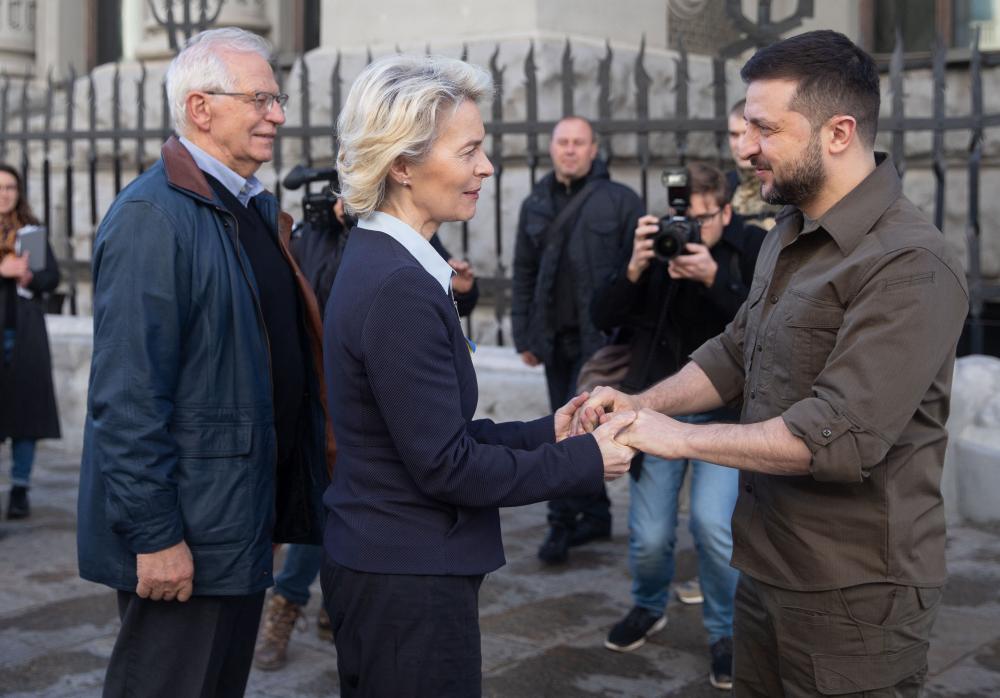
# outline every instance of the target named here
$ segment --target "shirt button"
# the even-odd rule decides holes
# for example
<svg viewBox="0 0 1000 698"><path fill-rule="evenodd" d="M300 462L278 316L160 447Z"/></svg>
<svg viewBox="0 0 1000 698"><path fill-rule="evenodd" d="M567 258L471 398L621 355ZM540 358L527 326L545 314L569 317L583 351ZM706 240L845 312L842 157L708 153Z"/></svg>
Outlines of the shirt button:
<svg viewBox="0 0 1000 698"><path fill-rule="evenodd" d="M755 399L756 395L756 391L755 390L751 390L750 395L751 399Z"/></svg>
<svg viewBox="0 0 1000 698"><path fill-rule="evenodd" d="M763 346L759 344L757 346L757 351L758 353L762 352L763 348Z"/></svg>
<svg viewBox="0 0 1000 698"><path fill-rule="evenodd" d="M743 487L747 493L752 493L753 491L753 487L751 484L747 484Z"/></svg>
<svg viewBox="0 0 1000 698"><path fill-rule="evenodd" d="M771 295L769 299L769 300L772 304L776 304L777 303L779 299L777 295Z"/></svg>
<svg viewBox="0 0 1000 698"><path fill-rule="evenodd" d="M828 428L826 428L821 431L823 437L829 438L832 434L832 430Z"/></svg>

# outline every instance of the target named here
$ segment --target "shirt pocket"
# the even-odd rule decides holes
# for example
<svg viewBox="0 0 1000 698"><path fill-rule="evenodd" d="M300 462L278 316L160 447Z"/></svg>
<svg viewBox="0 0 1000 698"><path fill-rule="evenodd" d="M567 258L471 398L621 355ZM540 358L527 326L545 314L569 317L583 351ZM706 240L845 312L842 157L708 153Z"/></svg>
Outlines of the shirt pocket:
<svg viewBox="0 0 1000 698"><path fill-rule="evenodd" d="M778 366L787 367L788 373L785 380L779 381L781 399L788 401L796 401L810 397L815 380L824 368L835 346L839 330L843 323L844 311L840 306L817 299L792 289L788 294L788 304L783 317L784 321L777 342L781 355L776 362Z"/></svg>

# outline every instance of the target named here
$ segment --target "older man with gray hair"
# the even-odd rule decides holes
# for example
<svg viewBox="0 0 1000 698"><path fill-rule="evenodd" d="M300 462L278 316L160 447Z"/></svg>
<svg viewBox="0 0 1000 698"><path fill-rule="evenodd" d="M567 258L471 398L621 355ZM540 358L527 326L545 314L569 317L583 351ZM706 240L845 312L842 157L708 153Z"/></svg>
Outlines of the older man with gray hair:
<svg viewBox="0 0 1000 698"><path fill-rule="evenodd" d="M272 544L278 542L321 542L321 494L328 480L334 447L324 404L319 316L314 297L287 250L291 220L253 174L272 157L276 129L284 122L284 103L269 63L270 47L262 38L239 29L219 29L198 34L172 62L167 73L167 92L177 133L163 145L161 159L120 194L98 228L93 256L94 348L79 498L78 548L81 577L116 588L122 626L110 660L104 695L240 696L244 692L266 588L272 584Z"/></svg>

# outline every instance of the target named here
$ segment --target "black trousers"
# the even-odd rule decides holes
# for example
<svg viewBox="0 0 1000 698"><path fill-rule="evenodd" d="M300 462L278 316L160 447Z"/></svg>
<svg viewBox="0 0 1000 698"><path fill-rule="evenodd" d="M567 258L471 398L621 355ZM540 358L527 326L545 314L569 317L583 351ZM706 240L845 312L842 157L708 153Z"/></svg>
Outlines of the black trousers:
<svg viewBox="0 0 1000 698"><path fill-rule="evenodd" d="M930 635L941 597L941 588L921 588L885 583L872 583L824 591L804 592L776 588L741 573L735 597L734 628L734 695L740 698L804 698L821 694L873 698L918 698L927 673L927 657Z"/></svg>
<svg viewBox="0 0 1000 698"><path fill-rule="evenodd" d="M233 597L195 596L186 602L154 601L138 597L135 593L118 591L118 603L121 626L108 667L103 697L223 698L243 696L248 678L265 592Z"/></svg>
<svg viewBox="0 0 1000 698"><path fill-rule="evenodd" d="M575 332L562 332L555 335L553 356L544 365L551 408L554 411L564 405L572 397L576 395L577 378L584 360L581 352L579 335ZM548 521L550 525L562 526L572 530L583 516L598 522L611 522L610 502L604 485L601 490L591 495L561 498L548 502Z"/></svg>
<svg viewBox="0 0 1000 698"><path fill-rule="evenodd" d="M364 573L343 567L324 557L321 576L325 607L332 621L342 698L478 698L481 694L481 657L477 594L484 576L448 576Z"/></svg>

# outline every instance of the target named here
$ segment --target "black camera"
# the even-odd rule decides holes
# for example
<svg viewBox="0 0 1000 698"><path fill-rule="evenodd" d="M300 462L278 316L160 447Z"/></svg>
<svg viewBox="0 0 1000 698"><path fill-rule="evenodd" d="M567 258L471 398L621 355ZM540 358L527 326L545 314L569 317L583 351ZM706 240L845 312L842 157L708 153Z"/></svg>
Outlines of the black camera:
<svg viewBox="0 0 1000 698"><path fill-rule="evenodd" d="M653 236L653 251L657 258L663 261L667 261L680 254L688 254L685 248L687 243L701 243L701 223L697 220L686 216L690 203L690 175L686 168L664 170L661 176L661 181L666 188L668 204L674 213L661 218L659 222L659 231Z"/></svg>
<svg viewBox="0 0 1000 698"><path fill-rule="evenodd" d="M319 193L306 192L303 196L302 202L304 223L313 229L323 231L340 230L342 226L336 218L333 208L337 201L334 190L339 187L339 178L336 168L308 168L302 165L297 165L286 176L283 182L285 188L291 190L299 189L302 185L320 181L328 183ZM344 227L351 228L353 224Z"/></svg>

